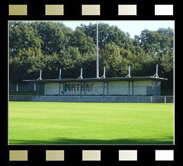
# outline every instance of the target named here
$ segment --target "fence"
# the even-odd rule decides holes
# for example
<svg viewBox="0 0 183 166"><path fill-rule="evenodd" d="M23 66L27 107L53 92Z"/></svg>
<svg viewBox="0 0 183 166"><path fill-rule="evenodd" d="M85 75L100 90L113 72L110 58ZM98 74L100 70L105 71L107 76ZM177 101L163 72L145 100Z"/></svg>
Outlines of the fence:
<svg viewBox="0 0 183 166"><path fill-rule="evenodd" d="M174 103L174 97L172 96L26 96L10 95L9 97L9 101L41 101L60 102L113 102L130 103Z"/></svg>

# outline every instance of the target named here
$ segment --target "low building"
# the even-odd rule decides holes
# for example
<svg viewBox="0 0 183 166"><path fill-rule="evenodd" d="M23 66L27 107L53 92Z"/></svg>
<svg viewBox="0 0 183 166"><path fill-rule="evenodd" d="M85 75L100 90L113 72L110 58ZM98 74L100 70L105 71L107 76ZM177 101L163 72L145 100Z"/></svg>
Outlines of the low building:
<svg viewBox="0 0 183 166"><path fill-rule="evenodd" d="M102 78L98 78L66 79L60 79L62 78L54 79L47 79L29 80L25 80L23 81L29 82L36 83L38 87L43 87L44 91L42 95L55 96L127 96L133 96L137 95L137 96L141 95L148 96L146 95L155 96L161 95L161 82L168 79L164 78L151 76L142 76L134 77L136 76L132 77L120 77Z"/></svg>

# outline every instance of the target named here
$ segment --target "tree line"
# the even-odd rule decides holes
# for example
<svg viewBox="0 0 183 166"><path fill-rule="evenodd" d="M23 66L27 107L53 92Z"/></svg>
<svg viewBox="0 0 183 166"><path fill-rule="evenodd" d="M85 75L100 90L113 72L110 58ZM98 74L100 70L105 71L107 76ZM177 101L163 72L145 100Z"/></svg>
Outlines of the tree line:
<svg viewBox="0 0 183 166"><path fill-rule="evenodd" d="M39 70L43 71L42 79L51 78L57 78L60 67L62 70L62 78L77 78L80 74L80 68L83 68L83 77L86 78L96 77L96 24L89 23L89 26L82 24L74 30L59 22L9 22L9 80L13 83L20 83L24 79L35 79L39 77ZM106 23L99 23L98 28L99 36L98 40L99 44L99 66L100 76L103 72L103 67L106 67L106 77L125 77L128 73L128 66L131 65L131 76L151 76L155 74L155 70L156 64L159 64L159 76L168 78L170 80L163 84L167 88L173 88L173 30L170 28L160 28L156 31L150 31L146 29L142 30L141 34L136 36L132 39L129 33L125 33L116 26L111 26Z"/></svg>

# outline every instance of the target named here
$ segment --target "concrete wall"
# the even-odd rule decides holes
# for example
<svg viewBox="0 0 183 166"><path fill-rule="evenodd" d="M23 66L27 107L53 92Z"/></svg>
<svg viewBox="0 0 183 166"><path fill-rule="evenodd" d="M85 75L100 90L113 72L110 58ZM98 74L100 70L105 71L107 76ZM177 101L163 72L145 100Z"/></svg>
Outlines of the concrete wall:
<svg viewBox="0 0 183 166"><path fill-rule="evenodd" d="M140 81L134 81L133 83L134 91L134 95L146 95L147 94L146 89L147 86L152 86L151 83L152 85L152 81L142 81L144 82Z"/></svg>
<svg viewBox="0 0 183 166"><path fill-rule="evenodd" d="M173 103L174 101L173 96L156 96L158 97L152 96L20 96L10 95L9 97L9 101L41 101L60 102L112 102L131 103Z"/></svg>
<svg viewBox="0 0 183 166"><path fill-rule="evenodd" d="M123 81L99 82L91 82L81 83L77 82L57 83L45 83L45 87L44 94L47 95L59 95L63 96L72 95L85 95L83 96L92 95L96 95L100 96L101 95L155 95L155 93L159 95L160 95L159 91L156 90L160 89L160 83L156 84L156 81L149 80L147 81L133 81L127 82L129 81ZM156 88L157 85L158 88Z"/></svg>
<svg viewBox="0 0 183 166"><path fill-rule="evenodd" d="M128 93L128 82L126 81L121 81L119 82L113 81L108 83L109 95L127 95Z"/></svg>
<svg viewBox="0 0 183 166"><path fill-rule="evenodd" d="M9 83L9 91L32 91L36 90L35 87L34 83L26 83L22 84L18 83L20 84L16 83L18 84Z"/></svg>
<svg viewBox="0 0 183 166"><path fill-rule="evenodd" d="M18 83L14 84L10 82L9 83L9 91L36 91L40 89L41 88L43 90L44 87L42 86L40 87L38 84L34 83L25 83L25 82L21 84L22 83Z"/></svg>
<svg viewBox="0 0 183 166"><path fill-rule="evenodd" d="M59 93L59 83L46 83L45 86L44 94L47 95L58 95Z"/></svg>

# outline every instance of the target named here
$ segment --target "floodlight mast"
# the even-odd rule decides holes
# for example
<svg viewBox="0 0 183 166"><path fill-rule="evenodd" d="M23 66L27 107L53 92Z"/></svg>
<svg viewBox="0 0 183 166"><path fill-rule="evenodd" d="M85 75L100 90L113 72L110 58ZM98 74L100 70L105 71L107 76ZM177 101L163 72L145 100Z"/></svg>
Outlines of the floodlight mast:
<svg viewBox="0 0 183 166"><path fill-rule="evenodd" d="M131 66L129 66L128 69L128 75L125 77L131 77Z"/></svg>
<svg viewBox="0 0 183 166"><path fill-rule="evenodd" d="M159 77L158 72L158 64L156 64L156 72L153 77L158 78Z"/></svg>
<svg viewBox="0 0 183 166"><path fill-rule="evenodd" d="M101 78L106 78L105 72L105 68L104 66L103 75Z"/></svg>
<svg viewBox="0 0 183 166"><path fill-rule="evenodd" d="M40 77L36 80L42 80L42 70L40 70Z"/></svg>
<svg viewBox="0 0 183 166"><path fill-rule="evenodd" d="M83 68L81 68L80 77L79 75L78 79L83 79Z"/></svg>
<svg viewBox="0 0 183 166"><path fill-rule="evenodd" d="M97 24L97 38L96 36L97 40L96 38L97 46L96 52L97 50L96 59L96 78L99 78L99 63L98 50L98 21Z"/></svg>

